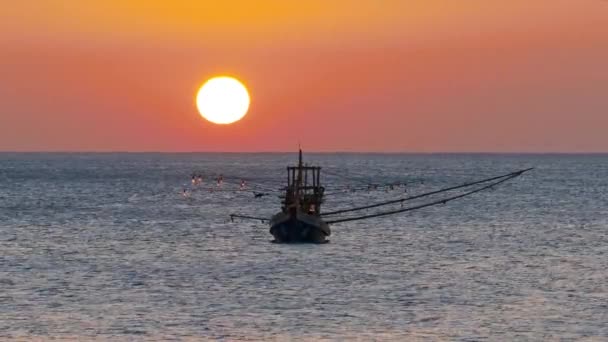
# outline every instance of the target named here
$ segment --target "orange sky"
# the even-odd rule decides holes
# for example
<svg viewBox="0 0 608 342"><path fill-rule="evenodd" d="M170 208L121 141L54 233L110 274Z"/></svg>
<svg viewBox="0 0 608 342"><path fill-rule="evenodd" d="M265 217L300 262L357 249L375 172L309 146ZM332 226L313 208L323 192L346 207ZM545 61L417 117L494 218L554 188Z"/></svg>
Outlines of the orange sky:
<svg viewBox="0 0 608 342"><path fill-rule="evenodd" d="M530 152L608 152L608 0L511 0L257 1L47 0L4 2L0 11L0 151L292 151L299 142L308 151L454 152L461 151ZM226 73L242 79L250 89L252 101L248 115L235 125L217 126L200 118L194 100L196 90L207 77Z"/></svg>

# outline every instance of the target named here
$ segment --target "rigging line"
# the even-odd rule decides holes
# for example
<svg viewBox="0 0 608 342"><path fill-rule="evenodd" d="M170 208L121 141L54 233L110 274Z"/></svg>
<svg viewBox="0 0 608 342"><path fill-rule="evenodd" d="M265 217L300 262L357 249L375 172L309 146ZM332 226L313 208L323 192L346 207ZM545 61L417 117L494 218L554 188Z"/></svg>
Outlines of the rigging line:
<svg viewBox="0 0 608 342"><path fill-rule="evenodd" d="M281 190L277 189L267 188L269 187L257 186L246 186L245 189L257 191L263 191L277 193L281 192Z"/></svg>
<svg viewBox="0 0 608 342"><path fill-rule="evenodd" d="M259 183L257 184L266 183L275 183L279 184L280 182L276 181L272 181L260 179L258 179L254 177L250 177L240 176L242 177L234 176L229 176L223 175L223 180L226 181L233 181L235 182L243 180L250 183ZM216 179L219 177L215 177Z"/></svg>
<svg viewBox="0 0 608 342"><path fill-rule="evenodd" d="M270 194L263 192L250 189L242 189L244 190L236 189L225 189L209 188L205 189L197 188L193 188L195 189L190 189L190 192L194 194L194 193L198 193L202 192L207 193L221 193L242 194L246 194L250 195L253 191L254 195L258 194L262 194L263 195L258 197L260 197L270 195Z"/></svg>
<svg viewBox="0 0 608 342"><path fill-rule="evenodd" d="M429 196L440 193L467 187L484 183L507 177L515 176L515 177L533 169L534 168L530 168L522 170L503 175L490 178L474 182L467 183L430 192L408 197L377 203L369 205L351 208L332 211L326 212L321 214L321 216L327 216L339 214L347 212L357 211L367 209L378 207L386 205L398 203Z"/></svg>
<svg viewBox="0 0 608 342"><path fill-rule="evenodd" d="M260 186L254 183L247 183L244 188L241 188L239 183L234 183L230 181L224 181L223 183L227 185L226 187L217 185L214 186L212 182L205 184L205 183L193 187L192 190L199 190L228 191L244 191L248 190L255 191L275 192L279 192L281 190L273 189L268 187Z"/></svg>
<svg viewBox="0 0 608 342"><path fill-rule="evenodd" d="M352 177L337 173L338 172L335 173L326 169L324 169L324 173L347 180L363 184L367 184L370 183L366 180L365 179L357 178Z"/></svg>
<svg viewBox="0 0 608 342"><path fill-rule="evenodd" d="M262 222L267 221L269 221L269 219L267 218L256 217L247 215L233 214L232 215L231 213L230 218L232 222L234 218L238 218L256 220L261 220Z"/></svg>
<svg viewBox="0 0 608 342"><path fill-rule="evenodd" d="M347 186L335 187L325 187L325 190L330 190L334 193L348 192L367 191L395 190L395 188L404 187L402 184L392 183L383 183L381 184L370 184L366 186L352 187Z"/></svg>
<svg viewBox="0 0 608 342"><path fill-rule="evenodd" d="M364 184L372 184L374 183L372 179L369 175L354 173L349 170L342 170L338 173L333 171L328 171L327 169L323 169L325 173L332 175ZM402 183L407 182L405 183L410 183L414 182L413 180L407 181L400 180L396 180L391 182L386 182L383 184L395 184ZM395 179L395 176L386 175L384 176L391 179ZM423 180L416 180L417 183Z"/></svg>
<svg viewBox="0 0 608 342"><path fill-rule="evenodd" d="M279 192L280 190L264 186L254 182L247 182L246 180L245 189L242 190L249 189L262 191L273 192ZM229 180L228 181L224 180L224 183L236 186L240 186L240 183L233 182Z"/></svg>
<svg viewBox="0 0 608 342"><path fill-rule="evenodd" d="M278 186L283 184L283 182L275 180L277 179L272 180L259 178L253 177L227 177L230 178L244 180L250 183L255 183L260 184L264 183L268 185L274 186Z"/></svg>
<svg viewBox="0 0 608 342"><path fill-rule="evenodd" d="M271 183L282 184L274 179L270 179L240 175L229 174L223 173L202 173L205 177L207 179L215 180L221 176L225 182L233 181L235 182L243 180L247 181L249 183Z"/></svg>
<svg viewBox="0 0 608 342"><path fill-rule="evenodd" d="M331 221L326 221L327 224L331 224L343 222L353 221L384 216L405 212L424 208L440 204L444 204L450 201L465 197L473 194L487 189L500 184L509 180L517 177L521 175L521 173L517 174L513 174L502 180L494 182L490 184L474 190L458 195L446 198L436 201L412 207L401 209L383 212L361 216L338 219Z"/></svg>
<svg viewBox="0 0 608 342"><path fill-rule="evenodd" d="M369 183L355 186L349 185L323 187L327 190L371 190L374 188L388 188L392 186L395 187L403 186L404 182L388 182L384 183Z"/></svg>
<svg viewBox="0 0 608 342"><path fill-rule="evenodd" d="M355 188L325 192L322 194L325 196L332 196L337 194L358 193L362 192L371 193L376 193L393 191L393 192L397 190L397 189L390 190L388 186L386 187L382 186L384 187L378 187L374 189L366 188L368 187L362 188Z"/></svg>

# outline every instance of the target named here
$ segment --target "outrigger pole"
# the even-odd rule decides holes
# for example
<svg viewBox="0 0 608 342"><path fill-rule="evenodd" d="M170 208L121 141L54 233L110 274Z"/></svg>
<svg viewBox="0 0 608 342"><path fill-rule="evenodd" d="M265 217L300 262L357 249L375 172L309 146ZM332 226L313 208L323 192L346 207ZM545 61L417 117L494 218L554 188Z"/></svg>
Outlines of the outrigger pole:
<svg viewBox="0 0 608 342"><path fill-rule="evenodd" d="M389 201L369 206L347 209L339 212L344 212L360 210L391 204L402 202L435 194L460 188L469 187L477 184L490 182L490 181L494 180L494 182L479 188L457 195L445 198L431 202L411 207L377 213L353 217L344 218L326 221L329 224L360 220L384 216L411 211L445 203L474 194L475 193L485 190L522 175L524 172L532 170L531 168L500 176L491 178L476 182L461 185L411 197L398 200Z"/></svg>
<svg viewBox="0 0 608 342"><path fill-rule="evenodd" d="M270 220L267 218L257 217L246 215L235 214L231 214L230 216L231 222L233 222L235 217L236 218L246 219L255 220L259 220L263 223Z"/></svg>
<svg viewBox="0 0 608 342"><path fill-rule="evenodd" d="M466 183L459 185L441 189L434 191L417 195L373 204L364 206L345 209L326 212L321 214L321 216L327 216L374 208L392 204L401 203L441 193L469 187L505 178L505 181L519 176L528 171L534 169L532 168L522 170L513 172L503 175L489 178L478 181ZM496 185L502 183L502 181L492 185Z"/></svg>

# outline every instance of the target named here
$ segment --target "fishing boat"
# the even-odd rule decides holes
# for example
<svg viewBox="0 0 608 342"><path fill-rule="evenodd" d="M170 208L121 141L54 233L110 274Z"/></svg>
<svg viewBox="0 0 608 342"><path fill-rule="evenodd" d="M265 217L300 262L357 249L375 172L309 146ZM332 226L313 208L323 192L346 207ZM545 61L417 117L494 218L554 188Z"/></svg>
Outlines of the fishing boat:
<svg viewBox="0 0 608 342"><path fill-rule="evenodd" d="M321 167L302 165L302 152L300 149L298 165L294 167L287 167L287 185L285 188L285 194L283 198L281 211L273 216L270 220L270 232L274 238L274 242L285 243L301 242L324 243L328 241L327 238L331 233L329 226L321 217L321 206L323 202L324 188L320 182L320 175Z"/></svg>
<svg viewBox="0 0 608 342"><path fill-rule="evenodd" d="M328 195L325 187L321 185L321 167L304 165L302 159L302 153L300 149L297 166L287 166L287 185L283 188L284 194L280 196L282 200L281 211L269 218L238 214L230 214L232 222L236 218L258 220L270 223L270 233L274 238L273 242L282 243L326 243L331 233L330 225L353 221L364 220L413 211L454 201L497 186L520 176L534 168L529 168L511 172L501 175L465 183L415 195L403 196L393 199L365 205L322 212L321 208L324 201L324 197ZM377 185L370 185L366 188L378 189ZM391 190L395 184L389 184ZM256 198L261 197L254 192Z"/></svg>

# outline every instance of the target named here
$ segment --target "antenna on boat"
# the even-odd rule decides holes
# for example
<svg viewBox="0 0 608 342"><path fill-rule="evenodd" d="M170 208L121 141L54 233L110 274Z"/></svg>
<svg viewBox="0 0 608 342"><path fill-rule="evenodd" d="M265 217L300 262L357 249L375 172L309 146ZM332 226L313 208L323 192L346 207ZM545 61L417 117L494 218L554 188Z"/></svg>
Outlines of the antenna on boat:
<svg viewBox="0 0 608 342"><path fill-rule="evenodd" d="M302 164L302 150L301 143L298 139L299 158L299 165L301 168Z"/></svg>
<svg viewBox="0 0 608 342"><path fill-rule="evenodd" d="M302 153L301 146L299 143L299 153L298 170L295 195L296 203L299 206L300 192L302 184Z"/></svg>
<svg viewBox="0 0 608 342"><path fill-rule="evenodd" d="M300 146L299 151L299 167L302 167L302 150Z"/></svg>

